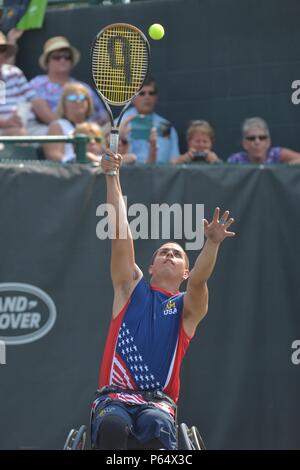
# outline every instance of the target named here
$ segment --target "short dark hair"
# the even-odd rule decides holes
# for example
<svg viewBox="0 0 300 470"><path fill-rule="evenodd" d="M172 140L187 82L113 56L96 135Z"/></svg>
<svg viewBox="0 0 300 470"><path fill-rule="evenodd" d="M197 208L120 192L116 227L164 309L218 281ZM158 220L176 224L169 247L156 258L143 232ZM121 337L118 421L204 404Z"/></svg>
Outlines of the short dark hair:
<svg viewBox="0 0 300 470"><path fill-rule="evenodd" d="M144 84L142 85L144 86L148 86L152 85L154 86L154 90L157 94L158 92L158 87L156 82L153 76L149 75L145 80Z"/></svg>
<svg viewBox="0 0 300 470"><path fill-rule="evenodd" d="M151 265L153 265L155 259L162 246L166 245L164 244L161 246L153 253L151 261ZM186 268L189 269L189 259L185 251L183 250L186 263ZM176 242L169 242L172 243L177 244L180 248L184 249Z"/></svg>

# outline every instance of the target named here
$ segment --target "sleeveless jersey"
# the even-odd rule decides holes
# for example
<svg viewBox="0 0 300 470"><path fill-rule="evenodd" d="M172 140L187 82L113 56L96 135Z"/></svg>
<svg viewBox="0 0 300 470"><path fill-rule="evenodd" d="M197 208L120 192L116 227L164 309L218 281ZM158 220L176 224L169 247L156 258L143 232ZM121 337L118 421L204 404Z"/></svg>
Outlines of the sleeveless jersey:
<svg viewBox="0 0 300 470"><path fill-rule="evenodd" d="M180 388L180 370L181 364L191 338L184 332L182 318L184 293L173 294L149 285L143 277L135 288L130 298L118 316L112 319L105 347L100 376L99 388L112 384L132 390L137 390L137 394L128 394L124 393L110 394L112 397L131 404L142 404L146 402L142 396L138 395L138 391L161 390L177 402ZM166 407L165 411L170 411L169 406L158 404L159 409Z"/></svg>

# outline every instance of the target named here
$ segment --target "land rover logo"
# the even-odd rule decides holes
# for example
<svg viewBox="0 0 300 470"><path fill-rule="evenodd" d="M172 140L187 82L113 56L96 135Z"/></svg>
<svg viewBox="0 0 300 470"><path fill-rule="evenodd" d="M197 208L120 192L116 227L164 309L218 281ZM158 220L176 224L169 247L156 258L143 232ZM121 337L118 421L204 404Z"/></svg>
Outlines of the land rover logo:
<svg viewBox="0 0 300 470"><path fill-rule="evenodd" d="M56 319L56 308L54 303L50 297L42 290L32 285L19 283L4 283L0 285L0 339L7 344L23 344L35 341L46 335L52 328Z"/></svg>

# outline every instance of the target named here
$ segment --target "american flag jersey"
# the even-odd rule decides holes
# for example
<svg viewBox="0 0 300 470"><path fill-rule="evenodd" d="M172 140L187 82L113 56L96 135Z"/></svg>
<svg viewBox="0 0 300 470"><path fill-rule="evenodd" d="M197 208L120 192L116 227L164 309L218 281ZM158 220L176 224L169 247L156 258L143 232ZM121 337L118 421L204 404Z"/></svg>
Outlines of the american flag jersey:
<svg viewBox="0 0 300 470"><path fill-rule="evenodd" d="M183 328L182 318L184 293L172 294L166 291L150 286L143 277L135 288L130 298L118 316L112 319L105 347L99 382L99 388L113 384L128 389L141 391L161 390L177 402L180 388L180 371L181 363L191 339L185 332ZM148 403L140 394L113 393L108 396L133 405ZM165 402L154 402L155 406L173 414L171 406Z"/></svg>

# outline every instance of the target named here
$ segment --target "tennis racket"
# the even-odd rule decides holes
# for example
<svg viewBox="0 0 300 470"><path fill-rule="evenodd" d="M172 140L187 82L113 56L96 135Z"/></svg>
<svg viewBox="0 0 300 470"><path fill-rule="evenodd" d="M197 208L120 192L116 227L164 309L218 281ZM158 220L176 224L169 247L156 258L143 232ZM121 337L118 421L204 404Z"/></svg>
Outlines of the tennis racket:
<svg viewBox="0 0 300 470"><path fill-rule="evenodd" d="M91 51L92 77L95 88L107 111L110 118L112 128L110 135L110 148L112 152L117 153L119 136L119 127L122 117L129 106L132 100L138 93L142 87L148 73L150 57L150 48L146 37L139 29L132 25L123 23L116 23L107 26L98 33L93 43ZM111 106L124 106L120 114L116 124L114 122ZM117 171L107 173L111 175L116 175Z"/></svg>

